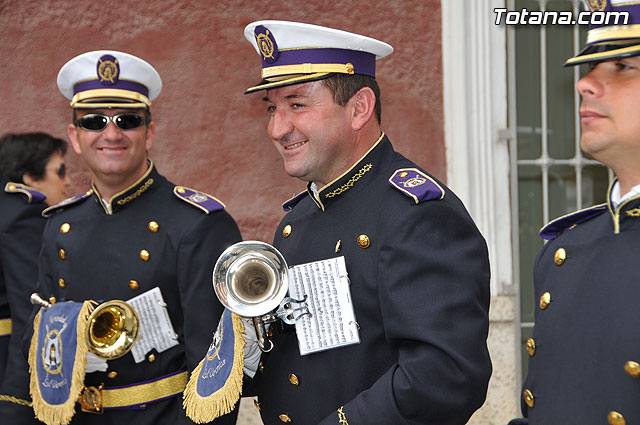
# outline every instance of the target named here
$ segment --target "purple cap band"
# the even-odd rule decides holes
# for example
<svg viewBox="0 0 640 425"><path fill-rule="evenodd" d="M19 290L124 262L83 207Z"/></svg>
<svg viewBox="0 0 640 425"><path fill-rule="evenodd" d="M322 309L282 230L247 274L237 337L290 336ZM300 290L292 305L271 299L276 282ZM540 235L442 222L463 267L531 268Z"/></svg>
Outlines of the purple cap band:
<svg viewBox="0 0 640 425"><path fill-rule="evenodd" d="M624 4L619 6L610 4L608 1L605 7L602 11L594 10L591 12L598 12L602 14L606 12L628 12L629 19L626 25L622 24L625 20L621 18L619 22L616 22L615 19L602 19L600 23L590 23L589 30L614 26L624 27L630 25L636 25L640 24L640 4ZM593 20L597 22L598 20L594 18Z"/></svg>
<svg viewBox="0 0 640 425"><path fill-rule="evenodd" d="M118 80L115 84L111 85L107 85L100 83L98 79L93 80L85 81L80 82L74 86L74 94L85 91L89 90L102 89L118 89L131 91L140 93L146 97L148 97L148 88L141 84L132 81L122 80Z"/></svg>
<svg viewBox="0 0 640 425"><path fill-rule="evenodd" d="M374 54L362 51L332 48L312 48L308 49L280 50L277 59L274 63L270 63L262 59L262 65L263 69L275 66L296 65L305 63L320 64L334 63L339 64L344 64L349 63L353 64L355 73L375 77L375 68L376 58Z"/></svg>

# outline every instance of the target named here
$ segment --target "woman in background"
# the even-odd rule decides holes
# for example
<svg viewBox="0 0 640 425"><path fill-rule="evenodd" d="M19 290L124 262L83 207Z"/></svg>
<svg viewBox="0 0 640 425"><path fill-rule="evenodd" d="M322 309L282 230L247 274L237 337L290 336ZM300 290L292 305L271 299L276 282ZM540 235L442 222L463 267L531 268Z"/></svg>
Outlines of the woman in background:
<svg viewBox="0 0 640 425"><path fill-rule="evenodd" d="M30 294L36 291L37 265L45 221L41 214L46 207L60 202L65 199L65 191L69 183L64 161L67 145L65 141L43 133L26 133L22 134L8 134L0 138L0 417L3 423L20 424L39 424L30 406L28 365L22 349L22 334L29 322L33 307L30 303Z"/></svg>

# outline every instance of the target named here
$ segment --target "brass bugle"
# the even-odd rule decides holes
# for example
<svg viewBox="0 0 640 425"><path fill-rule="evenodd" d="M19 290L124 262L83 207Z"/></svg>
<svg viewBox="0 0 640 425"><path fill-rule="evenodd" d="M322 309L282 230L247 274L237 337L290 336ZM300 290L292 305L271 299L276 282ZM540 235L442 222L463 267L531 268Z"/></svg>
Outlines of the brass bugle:
<svg viewBox="0 0 640 425"><path fill-rule="evenodd" d="M102 358L108 360L115 359L123 356L130 351L137 338L139 329L139 319L135 309L125 302L118 300L112 300L100 304L90 315L87 328L87 339L90 351Z"/></svg>
<svg viewBox="0 0 640 425"><path fill-rule="evenodd" d="M89 315L86 335L89 350L99 357L108 360L115 359L123 356L130 351L137 338L139 329L139 319L135 309L125 302L118 300L112 300L101 304ZM30 298L32 304L50 308L52 304L45 300L37 293L33 293Z"/></svg>

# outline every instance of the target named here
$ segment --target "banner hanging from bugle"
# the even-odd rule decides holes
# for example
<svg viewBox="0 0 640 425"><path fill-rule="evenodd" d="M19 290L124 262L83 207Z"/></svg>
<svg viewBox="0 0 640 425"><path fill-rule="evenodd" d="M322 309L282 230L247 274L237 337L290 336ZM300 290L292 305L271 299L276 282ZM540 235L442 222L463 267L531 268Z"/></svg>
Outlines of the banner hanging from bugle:
<svg viewBox="0 0 640 425"><path fill-rule="evenodd" d="M232 411L241 396L244 368L245 328L241 317L225 309L219 323L211 344L205 357L194 370L184 392L183 406L187 416L197 423L206 423Z"/></svg>
<svg viewBox="0 0 640 425"><path fill-rule="evenodd" d="M37 418L48 425L65 425L70 422L75 412L75 405L84 385L86 358L88 348L86 337L89 316L93 309L91 301L79 302L60 302L40 309L34 320L34 331L29 352L30 378L30 388L34 412Z"/></svg>

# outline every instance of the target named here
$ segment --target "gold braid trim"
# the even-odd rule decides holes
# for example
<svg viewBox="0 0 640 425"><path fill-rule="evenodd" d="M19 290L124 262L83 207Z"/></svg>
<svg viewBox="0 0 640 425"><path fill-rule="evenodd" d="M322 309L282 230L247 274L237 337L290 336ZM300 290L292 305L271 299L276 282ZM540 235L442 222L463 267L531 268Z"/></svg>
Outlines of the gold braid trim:
<svg viewBox="0 0 640 425"><path fill-rule="evenodd" d="M106 408L123 407L153 402L159 399L179 395L185 388L188 378L188 372L186 371L148 383L138 384L123 388L103 388L102 393L103 401L102 405Z"/></svg>
<svg viewBox="0 0 640 425"><path fill-rule="evenodd" d="M133 194L129 195L124 198L117 201L117 204L121 206L129 202L138 197L145 191L154 183L154 179L150 178L145 182L143 186L136 190Z"/></svg>
<svg viewBox="0 0 640 425"><path fill-rule="evenodd" d="M372 164L367 164L361 169L346 183L340 187L325 195L326 198L331 198L341 194L342 193L353 187L354 183L358 181L362 176L372 168Z"/></svg>
<svg viewBox="0 0 640 425"><path fill-rule="evenodd" d="M12 322L11 318L6 318L8 319L0 319L0 336L6 336L11 335L12 331Z"/></svg>
<svg viewBox="0 0 640 425"><path fill-rule="evenodd" d="M626 211L627 216L636 217L640 217L640 208L636 208L628 211Z"/></svg>
<svg viewBox="0 0 640 425"><path fill-rule="evenodd" d="M33 408L36 418L48 425L68 425L75 413L75 405L84 387L84 382L88 344L86 337L89 315L95 309L91 301L85 301L78 316L77 325L77 340L75 358L71 380L71 385L69 397L63 404L53 405L46 402L43 398L40 389L36 364L38 354L37 349L38 333L42 310L38 312L34 320L34 331L29 352L30 378L30 390Z"/></svg>
<svg viewBox="0 0 640 425"><path fill-rule="evenodd" d="M241 317L231 312L235 337L234 346L234 357L232 369L228 380L222 388L207 397L200 396L197 392L197 383L206 355L203 359L193 371L184 391L183 402L183 407L187 416L196 423L203 423L210 422L219 417L232 411L241 396L244 370L244 364L245 328Z"/></svg>
<svg viewBox="0 0 640 425"><path fill-rule="evenodd" d="M349 425L347 420L346 415L343 411L344 406L341 406L338 410L338 416L339 424Z"/></svg>
<svg viewBox="0 0 640 425"><path fill-rule="evenodd" d="M17 398L12 396L4 395L0 395L0 401L5 401L26 406L31 408L32 404L30 401Z"/></svg>

